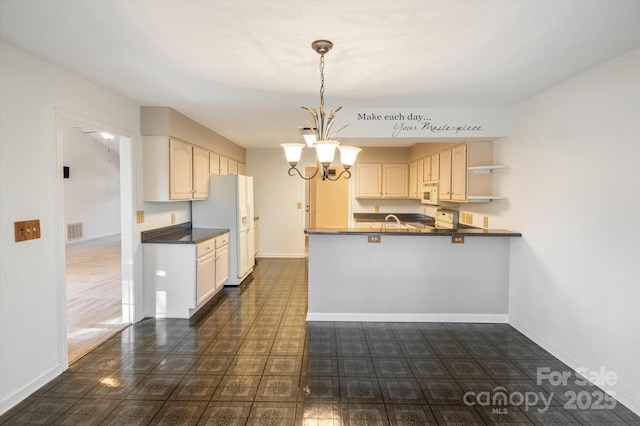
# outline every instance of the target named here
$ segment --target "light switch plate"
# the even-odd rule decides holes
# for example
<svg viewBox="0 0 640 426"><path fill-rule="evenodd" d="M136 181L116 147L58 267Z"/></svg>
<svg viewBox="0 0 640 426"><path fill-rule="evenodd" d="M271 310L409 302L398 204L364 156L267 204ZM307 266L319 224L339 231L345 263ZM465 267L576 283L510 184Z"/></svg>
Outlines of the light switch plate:
<svg viewBox="0 0 640 426"><path fill-rule="evenodd" d="M137 211L136 214L136 223L141 224L139 223L144 223L144 211Z"/></svg>

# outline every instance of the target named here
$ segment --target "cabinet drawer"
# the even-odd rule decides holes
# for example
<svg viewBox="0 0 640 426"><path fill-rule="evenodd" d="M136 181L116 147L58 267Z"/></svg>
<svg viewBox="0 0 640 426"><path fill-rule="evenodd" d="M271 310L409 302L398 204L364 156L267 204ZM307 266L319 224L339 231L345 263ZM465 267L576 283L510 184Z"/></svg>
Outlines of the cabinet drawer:
<svg viewBox="0 0 640 426"><path fill-rule="evenodd" d="M200 257L215 250L215 239L211 238L213 239L209 239L197 244L197 248L196 255L198 257Z"/></svg>
<svg viewBox="0 0 640 426"><path fill-rule="evenodd" d="M229 234L227 233L216 237L215 242L215 247L218 248L228 244L229 242Z"/></svg>

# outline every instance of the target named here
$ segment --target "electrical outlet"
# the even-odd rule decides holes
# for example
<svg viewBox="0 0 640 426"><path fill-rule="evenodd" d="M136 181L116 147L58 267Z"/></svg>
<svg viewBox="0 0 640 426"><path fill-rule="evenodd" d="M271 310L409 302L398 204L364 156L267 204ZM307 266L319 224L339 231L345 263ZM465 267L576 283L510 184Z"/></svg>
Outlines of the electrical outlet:
<svg viewBox="0 0 640 426"><path fill-rule="evenodd" d="M464 236L458 235L453 235L452 238L452 244L464 244Z"/></svg>
<svg viewBox="0 0 640 426"><path fill-rule="evenodd" d="M473 224L473 214L469 213L467 213L467 219L466 223L469 224Z"/></svg>
<svg viewBox="0 0 640 426"><path fill-rule="evenodd" d="M376 205L375 207L374 205L374 211L375 213L379 213L380 211L380 206Z"/></svg>
<svg viewBox="0 0 640 426"><path fill-rule="evenodd" d="M175 224L176 220L176 214L172 212L171 215L171 224Z"/></svg>
<svg viewBox="0 0 640 426"><path fill-rule="evenodd" d="M368 243L380 243L381 241L381 236L377 234L369 234L368 237Z"/></svg>
<svg viewBox="0 0 640 426"><path fill-rule="evenodd" d="M136 223L140 224L143 223L144 223L144 211L141 210L136 212Z"/></svg>
<svg viewBox="0 0 640 426"><path fill-rule="evenodd" d="M489 225L489 220L488 216L484 216L483 219L483 227L486 229L488 229Z"/></svg>

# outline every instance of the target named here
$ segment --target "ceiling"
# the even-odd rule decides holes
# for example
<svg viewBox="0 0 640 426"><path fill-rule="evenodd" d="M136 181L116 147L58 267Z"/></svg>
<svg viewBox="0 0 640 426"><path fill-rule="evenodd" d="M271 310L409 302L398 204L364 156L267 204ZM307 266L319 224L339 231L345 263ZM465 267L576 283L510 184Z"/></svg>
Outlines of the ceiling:
<svg viewBox="0 0 640 426"><path fill-rule="evenodd" d="M335 47L325 57L325 104L364 111L397 108L508 108L581 72L640 47L640 1L461 1L445 0L423 1L270 1L169 1L134 1L0 0L0 37L4 41L47 60L145 106L169 106L247 148L275 147L284 142L301 141L300 130L308 116L299 106L318 106L320 85L319 56L309 46L315 39L330 39ZM352 135L359 146L367 146L367 139Z"/></svg>

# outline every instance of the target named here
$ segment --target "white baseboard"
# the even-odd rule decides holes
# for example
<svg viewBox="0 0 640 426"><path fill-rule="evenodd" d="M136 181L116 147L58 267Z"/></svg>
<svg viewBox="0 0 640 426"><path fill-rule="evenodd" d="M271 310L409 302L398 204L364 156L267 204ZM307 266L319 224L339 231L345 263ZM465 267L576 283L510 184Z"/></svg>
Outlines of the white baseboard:
<svg viewBox="0 0 640 426"><path fill-rule="evenodd" d="M262 252L258 255L254 257L259 258L304 258L307 257L303 254L281 253L262 253Z"/></svg>
<svg viewBox="0 0 640 426"><path fill-rule="evenodd" d="M71 245L79 243L83 243L95 240L103 239L104 238L108 238L121 235L121 234L122 233L118 232L117 233L113 233L96 236L89 237L85 238L70 240L66 240L65 238L65 245Z"/></svg>
<svg viewBox="0 0 640 426"><path fill-rule="evenodd" d="M521 324L517 322L509 322L510 325L540 346L572 369L574 370L585 367L585 363L580 362L557 348L544 339ZM620 386L616 386L614 398L635 413L640 416L640 400L632 395L633 394Z"/></svg>
<svg viewBox="0 0 640 426"><path fill-rule="evenodd" d="M482 323L508 323L508 314L381 314L359 313L314 313L308 312L306 319L308 321L331 321L374 322L459 322Z"/></svg>
<svg viewBox="0 0 640 426"><path fill-rule="evenodd" d="M1 401L0 402L0 415L2 415L21 402L43 386L61 374L64 370L61 364L58 364L21 388Z"/></svg>

